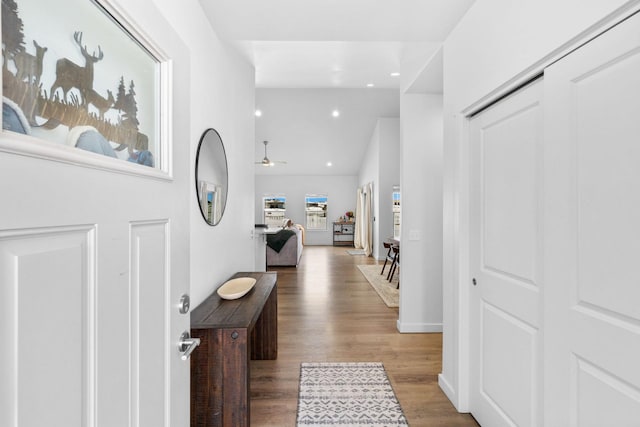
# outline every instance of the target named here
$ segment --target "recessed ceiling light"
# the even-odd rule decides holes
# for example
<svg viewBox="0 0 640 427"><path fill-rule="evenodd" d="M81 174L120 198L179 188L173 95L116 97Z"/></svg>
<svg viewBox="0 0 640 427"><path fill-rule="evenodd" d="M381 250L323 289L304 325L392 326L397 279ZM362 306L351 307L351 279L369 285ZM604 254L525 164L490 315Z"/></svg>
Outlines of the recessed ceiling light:
<svg viewBox="0 0 640 427"><path fill-rule="evenodd" d="M255 112L255 116L257 117L261 117L262 115L262 111L258 109L256 109Z"/></svg>
<svg viewBox="0 0 640 427"><path fill-rule="evenodd" d="M335 119L335 117L339 117L340 113L338 110L333 110L332 115Z"/></svg>
<svg viewBox="0 0 640 427"><path fill-rule="evenodd" d="M398 72L394 72L390 73L390 76L395 77L401 76L400 75L400 73Z"/></svg>
<svg viewBox="0 0 640 427"><path fill-rule="evenodd" d="M327 162L326 165L327 167L331 167L332 166L332 162Z"/></svg>
<svg viewBox="0 0 640 427"><path fill-rule="evenodd" d="M373 83L369 83L365 86L370 87L374 87L374 84Z"/></svg>

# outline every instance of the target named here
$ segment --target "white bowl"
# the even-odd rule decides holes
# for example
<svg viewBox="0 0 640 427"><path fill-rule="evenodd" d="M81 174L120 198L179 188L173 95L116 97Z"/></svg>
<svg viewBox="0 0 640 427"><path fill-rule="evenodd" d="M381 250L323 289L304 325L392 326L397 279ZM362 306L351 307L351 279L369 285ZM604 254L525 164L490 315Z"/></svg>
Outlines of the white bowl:
<svg viewBox="0 0 640 427"><path fill-rule="evenodd" d="M237 299L245 295L252 289L256 282L256 278L246 277L241 277L239 278L232 279L226 282L217 289L217 293L221 298L229 300Z"/></svg>

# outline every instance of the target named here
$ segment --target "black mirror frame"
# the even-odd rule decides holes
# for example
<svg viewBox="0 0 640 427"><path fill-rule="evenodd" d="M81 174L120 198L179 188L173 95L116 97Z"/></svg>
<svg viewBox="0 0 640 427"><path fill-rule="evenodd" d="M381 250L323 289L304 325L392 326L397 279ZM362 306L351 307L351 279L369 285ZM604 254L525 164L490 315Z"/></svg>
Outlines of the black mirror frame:
<svg viewBox="0 0 640 427"><path fill-rule="evenodd" d="M195 162L195 180L196 201L198 202L199 210L204 221L210 226L215 226L219 224L223 217L225 212L228 196L229 179L228 168L228 164L225 146L221 137L217 130L213 128L207 128L202 134L199 141L196 153ZM222 210L220 217L217 222L210 222L207 218L200 203L199 184L198 176L199 172L200 154L201 148L205 139L210 132L214 132L218 138L221 146L225 164L226 185Z"/></svg>

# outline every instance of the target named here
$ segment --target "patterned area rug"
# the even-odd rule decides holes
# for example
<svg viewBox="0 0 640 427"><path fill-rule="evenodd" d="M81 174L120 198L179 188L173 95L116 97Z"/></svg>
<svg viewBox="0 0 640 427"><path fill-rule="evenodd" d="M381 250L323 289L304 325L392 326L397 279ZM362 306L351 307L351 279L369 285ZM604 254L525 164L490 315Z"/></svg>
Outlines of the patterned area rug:
<svg viewBox="0 0 640 427"><path fill-rule="evenodd" d="M398 273L396 272L390 283L386 279L386 274L388 273L389 265L385 270L384 275L379 274L383 266L380 265L357 265L359 269L388 307L399 307L399 290L397 289L398 283Z"/></svg>
<svg viewBox="0 0 640 427"><path fill-rule="evenodd" d="M301 367L297 419L297 426L343 426L407 426L408 424L381 362L370 362L368 363L302 363Z"/></svg>

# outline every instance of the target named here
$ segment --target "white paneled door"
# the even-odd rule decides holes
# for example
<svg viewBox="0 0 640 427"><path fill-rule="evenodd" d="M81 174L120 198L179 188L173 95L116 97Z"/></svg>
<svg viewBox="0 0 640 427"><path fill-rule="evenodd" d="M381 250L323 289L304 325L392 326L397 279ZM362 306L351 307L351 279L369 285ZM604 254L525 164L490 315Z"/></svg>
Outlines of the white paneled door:
<svg viewBox="0 0 640 427"><path fill-rule="evenodd" d="M635 15L575 51L545 71L545 177L545 229L548 236L544 247L545 273L545 426L640 426L640 15Z"/></svg>
<svg viewBox="0 0 640 427"><path fill-rule="evenodd" d="M470 121L471 180L470 185L471 206L470 219L470 329L471 343L470 366L470 409L475 417L482 426L541 426L539 415L541 395L540 373L541 359L540 305L541 291L541 207L542 81L539 80L479 114Z"/></svg>
<svg viewBox="0 0 640 427"><path fill-rule="evenodd" d="M181 427L189 424L189 362L181 360L178 344L181 333L189 330L189 315L178 312L181 295L189 292L188 258L189 206L193 182L189 177L188 151L183 144L171 150L170 140L185 142L184 135L189 135L188 92L180 82L188 81L188 66L175 66L167 77L172 78L173 93L164 92L171 109L182 114L163 115L163 151L155 159L170 173L72 148L55 146L35 138L2 131L0 139L0 427ZM165 38L166 50L185 63L178 45Z"/></svg>
<svg viewBox="0 0 640 427"><path fill-rule="evenodd" d="M188 362L181 361L177 348L179 333L189 328L188 315L179 314L177 306L180 294L187 292L186 218L176 202L182 200L180 185L173 180L145 177L8 153L0 151L0 174L2 206L0 227L0 425L8 427L31 427L54 426L77 427L107 426L160 427L172 425L171 420L182 419L181 425L188 424ZM0 146L14 138L4 133Z"/></svg>

